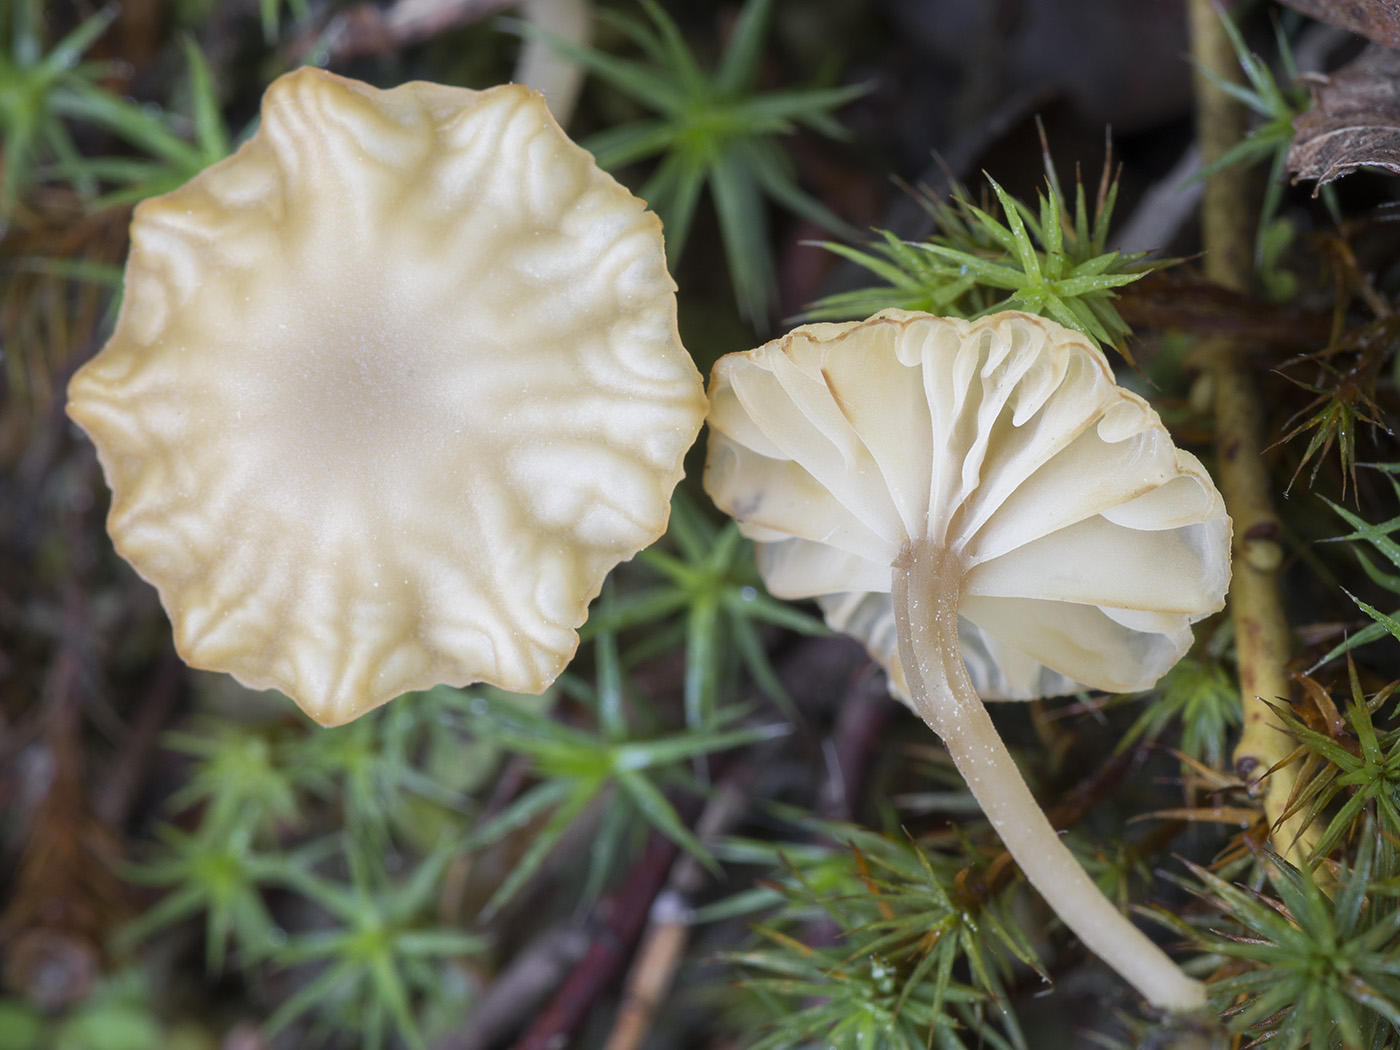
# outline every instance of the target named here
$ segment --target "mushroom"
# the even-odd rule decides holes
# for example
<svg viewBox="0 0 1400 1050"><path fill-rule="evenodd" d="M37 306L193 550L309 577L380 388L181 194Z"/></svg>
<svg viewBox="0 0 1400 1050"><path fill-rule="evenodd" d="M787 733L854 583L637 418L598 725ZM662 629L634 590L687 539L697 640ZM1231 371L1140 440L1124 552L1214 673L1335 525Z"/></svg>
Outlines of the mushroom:
<svg viewBox="0 0 1400 1050"><path fill-rule="evenodd" d="M1108 901L1069 852L1035 802L978 696L1026 698L1093 688L1122 691L1147 688L1187 651L1193 622L1222 607L1228 582L1231 527L1220 497L1198 460L1177 448L1147 402L1117 386L1105 357L1079 334L1039 317L1008 311L970 322L890 309L860 323L807 325L754 350L721 358L713 370L706 489L757 544L759 568L771 592L783 598L817 597L832 625L861 637L915 712L942 738L971 791L1025 875L1073 932L1159 1009L1190 1010L1204 1005L1203 985L1188 976Z"/></svg>
<svg viewBox="0 0 1400 1050"><path fill-rule="evenodd" d="M341 724L405 691L483 680L514 691L542 692L572 657L587 607L608 572L665 531L669 499L706 409L701 379L679 340L659 221L561 132L537 92L516 85L476 91L416 82L385 91L307 67L277 79L264 96L260 131L233 156L136 211L122 307L112 339L70 382L68 413L92 437L113 495L108 525L118 551L156 588L173 624L177 650L191 666L229 672L250 688L281 688L322 724Z"/></svg>

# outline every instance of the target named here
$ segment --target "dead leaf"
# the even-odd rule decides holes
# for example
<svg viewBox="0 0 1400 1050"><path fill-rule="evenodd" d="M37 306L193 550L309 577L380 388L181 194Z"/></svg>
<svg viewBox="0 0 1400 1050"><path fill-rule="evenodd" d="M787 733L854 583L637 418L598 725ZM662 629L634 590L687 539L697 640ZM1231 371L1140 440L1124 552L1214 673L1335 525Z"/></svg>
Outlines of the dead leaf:
<svg viewBox="0 0 1400 1050"><path fill-rule="evenodd" d="M1371 43L1353 62L1333 74L1317 78L1313 90L1315 105L1294 121L1295 137L1287 158L1287 167L1296 179L1317 180L1317 189L1364 166L1379 167L1400 175L1400 52ZM1383 6L1394 8L1400 0L1388 0Z"/></svg>
<svg viewBox="0 0 1400 1050"><path fill-rule="evenodd" d="M1351 31L1389 47L1400 48L1400 0L1281 0L1284 4L1311 17Z"/></svg>

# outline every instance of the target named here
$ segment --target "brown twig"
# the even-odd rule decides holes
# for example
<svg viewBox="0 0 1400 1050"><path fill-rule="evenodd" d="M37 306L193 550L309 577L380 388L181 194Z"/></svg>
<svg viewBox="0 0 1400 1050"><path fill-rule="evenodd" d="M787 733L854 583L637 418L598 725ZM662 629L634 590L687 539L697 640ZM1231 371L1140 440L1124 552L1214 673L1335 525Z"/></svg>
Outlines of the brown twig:
<svg viewBox="0 0 1400 1050"><path fill-rule="evenodd" d="M670 988L690 938L690 898L704 885L708 874L694 857L686 855L676 864L666 887L652 905L649 923L626 980L622 1001L604 1050L638 1050ZM696 829L697 838L708 846L736 822L748 806L748 782L753 779L753 767L740 767L736 774L720 784L703 811Z"/></svg>
<svg viewBox="0 0 1400 1050"><path fill-rule="evenodd" d="M524 1019L534 1012L545 998L560 985L589 949L590 937L580 924L570 923L548 929L529 942L494 980L474 1006L461 1029L450 1034L434 1044L433 1050L485 1050L500 1043L510 1033L519 1029Z"/></svg>
<svg viewBox="0 0 1400 1050"><path fill-rule="evenodd" d="M108 828L120 828L131 814L144 786L160 735L175 712L185 678L185 666L171 650L167 650L158 662L150 682L142 692L136 716L129 724L120 749L94 797L94 813Z"/></svg>
<svg viewBox="0 0 1400 1050"><path fill-rule="evenodd" d="M1114 305L1127 323L1136 328L1168 329L1202 337L1225 337L1237 343L1266 346L1291 354L1314 350L1327 343L1331 334L1331 317L1269 302L1187 273L1156 271L1122 290Z"/></svg>
<svg viewBox="0 0 1400 1050"><path fill-rule="evenodd" d="M897 707L890 697L885 675L872 664L864 661L852 674L831 735L832 772L817 804L817 814L825 820L851 820L855 817L868 775L872 757L883 730Z"/></svg>
<svg viewBox="0 0 1400 1050"><path fill-rule="evenodd" d="M26 839L8 904L0 918L5 984L45 1011L58 1010L83 1001L91 993L102 967L102 947L109 929L124 915L123 895L115 874L116 843L89 810L82 783L82 751L79 697L90 630L86 616L86 597L75 581L70 581L64 601L62 639L54 654L43 687L44 738L31 749L34 787L32 807L28 814Z"/></svg>
<svg viewBox="0 0 1400 1050"><path fill-rule="evenodd" d="M1234 523L1233 576L1228 607L1236 629L1237 660L1244 728L1234 754L1235 769L1256 796L1260 794L1279 849L1294 857L1306 855L1308 841L1284 815L1295 774L1292 767L1264 776L1291 749L1291 740L1267 704L1291 695L1287 665L1292 641L1283 611L1278 572L1283 561L1282 528L1272 504L1272 483L1263 454L1265 445L1262 407L1250 363L1250 346L1233 339L1209 339L1197 348L1213 390L1219 485ZM1204 163L1208 166L1244 137L1243 108L1205 74L1207 70L1222 78L1239 81L1240 66L1221 24L1222 13L1211 0L1190 0L1189 17L1196 76L1197 122ZM1205 276L1231 291L1247 293L1252 283L1251 197L1245 168L1236 164L1213 174L1206 183L1202 214Z"/></svg>
<svg viewBox="0 0 1400 1050"><path fill-rule="evenodd" d="M405 48L431 39L443 33L485 19L517 5L520 0L398 0L386 9L370 3L356 4L338 12L322 27L300 34L288 43L287 52L299 62L313 55L333 65L358 58L398 54Z"/></svg>
<svg viewBox="0 0 1400 1050"><path fill-rule="evenodd" d="M606 899L598 911L606 916L603 933L596 938L586 954L535 1021L516 1044L514 1050L553 1050L565 1046L604 992L619 975L647 921L655 898L665 884L680 848L669 839L652 831L643 853L617 892ZM678 813L687 824L695 819L699 802L688 797L676 803Z"/></svg>

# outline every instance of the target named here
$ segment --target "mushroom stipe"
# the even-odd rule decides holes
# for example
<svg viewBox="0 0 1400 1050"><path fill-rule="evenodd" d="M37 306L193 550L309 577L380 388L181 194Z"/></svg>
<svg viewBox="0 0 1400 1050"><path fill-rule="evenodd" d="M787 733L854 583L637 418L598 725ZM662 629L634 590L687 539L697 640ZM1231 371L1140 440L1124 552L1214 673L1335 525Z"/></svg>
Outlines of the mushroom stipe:
<svg viewBox="0 0 1400 1050"><path fill-rule="evenodd" d="M1093 688L1123 691L1147 688L1190 647L1192 622L1222 607L1229 578L1230 524L1221 499L1198 460L1179 450L1147 403L1116 385L1105 357L1081 336L1043 318L1008 311L971 322L889 310L861 323L808 325L750 352L723 357L713 371L706 489L758 545L759 568L775 596L818 598L832 626L858 636L889 672L893 688L943 740L968 786L1021 869L1071 930L1157 1008L1184 1012L1205 1006L1204 990L1111 904L1074 859L1037 805L978 697L1023 699Z"/></svg>
<svg viewBox="0 0 1400 1050"><path fill-rule="evenodd" d="M910 544L894 565L892 599L899 631L899 653L916 712L942 740L981 808L1029 881L1088 948L1110 965L1157 1007L1181 1011L1205 1006L1204 986L1186 975L1111 904L1064 844L1038 806L976 693L958 654L956 634L957 605L963 569L946 549Z"/></svg>

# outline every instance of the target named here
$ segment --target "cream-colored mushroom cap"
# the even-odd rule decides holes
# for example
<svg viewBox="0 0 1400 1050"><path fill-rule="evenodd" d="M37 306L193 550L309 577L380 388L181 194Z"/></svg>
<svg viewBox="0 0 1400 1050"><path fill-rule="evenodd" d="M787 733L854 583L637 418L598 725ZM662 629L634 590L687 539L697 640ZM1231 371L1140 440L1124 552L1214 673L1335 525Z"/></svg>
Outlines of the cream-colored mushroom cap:
<svg viewBox="0 0 1400 1050"><path fill-rule="evenodd" d="M340 724L407 690L484 680L517 691L542 691L572 657L579 627L607 572L664 532L670 495L705 411L701 382L676 333L674 287L666 269L659 221L562 134L537 93L514 85L479 92L416 82L385 91L309 68L283 76L266 91L259 132L234 155L172 193L137 207L121 312L110 343L72 379L68 412L92 437L114 496L108 526L119 551L158 589L182 656L193 666L230 672L249 687L283 689L320 723Z"/></svg>
<svg viewBox="0 0 1400 1050"><path fill-rule="evenodd" d="M1176 448L1158 416L1141 398L1117 386L1105 357L1079 334L1040 317L1007 311L973 322L891 310L860 323L808 325L746 354L728 355L713 370L706 488L759 544L759 567L769 588L780 597L816 597L832 626L863 639L906 699L890 597L892 564L909 540L925 539L955 552L965 569L958 630L962 653L977 691L986 699L1025 699L1095 688L1121 692L1147 688L1182 656L1191 643L1190 623L1222 607L1228 582L1230 525L1220 495L1195 457Z"/></svg>
<svg viewBox="0 0 1400 1050"><path fill-rule="evenodd" d="M706 488L758 544L760 569L773 594L819 598L831 624L860 636L888 670L897 691L942 739L969 788L1025 875L1081 940L1161 1010L1194 1011L1206 1005L1205 992L1104 897L1041 812L978 696L1027 697L1074 690L1081 683L1113 691L1149 686L1187 650L1192 621L1222 607L1229 576L1230 524L1220 496L1196 459L1179 450L1145 401L1117 386L1102 354L1077 334L1038 317L1004 312L971 323L891 310L860 323L808 325L753 351L724 357L713 370Z"/></svg>

